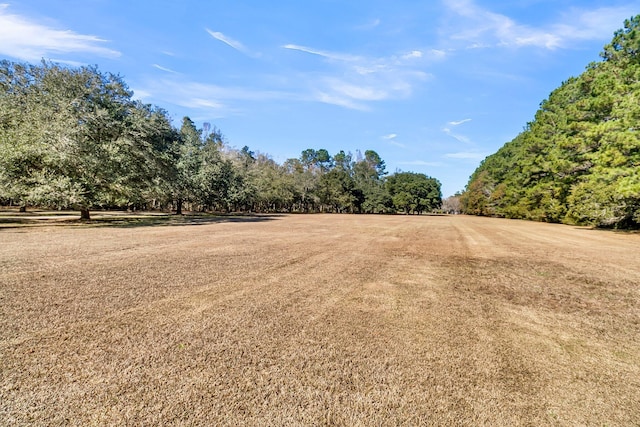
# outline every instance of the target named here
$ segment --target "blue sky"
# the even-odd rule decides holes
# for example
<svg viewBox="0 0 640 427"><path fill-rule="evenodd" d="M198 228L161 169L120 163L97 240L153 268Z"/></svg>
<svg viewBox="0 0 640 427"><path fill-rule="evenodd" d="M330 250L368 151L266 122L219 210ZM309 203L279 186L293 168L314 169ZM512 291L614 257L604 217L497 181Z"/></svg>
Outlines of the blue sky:
<svg viewBox="0 0 640 427"><path fill-rule="evenodd" d="M331 152L373 149L386 161L389 173L397 170L421 172L440 179L445 197L463 189L478 163L513 138L532 120L540 102L565 79L580 74L588 63L599 60L599 53L625 19L640 12L640 0L451 0L447 1L375 0L270 0L156 1L136 0L27 0L0 2L0 58L33 62L44 58L72 65L97 64L101 70L121 74L135 93L134 97L167 109L177 126L186 114L200 127L207 121L221 130L231 146L267 153L280 163L307 148L326 148Z"/></svg>

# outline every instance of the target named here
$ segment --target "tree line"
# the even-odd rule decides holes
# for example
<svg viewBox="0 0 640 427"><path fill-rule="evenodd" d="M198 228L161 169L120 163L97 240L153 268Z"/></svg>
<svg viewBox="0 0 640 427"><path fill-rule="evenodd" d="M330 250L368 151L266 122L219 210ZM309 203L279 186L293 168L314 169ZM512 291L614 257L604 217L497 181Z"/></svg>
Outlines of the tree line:
<svg viewBox="0 0 640 427"><path fill-rule="evenodd" d="M640 228L640 15L625 21L624 28L615 32L612 42L606 45L601 55L602 61L590 64L580 76L567 80L542 103L534 118L518 136L482 162L471 177L464 193L460 199L464 213L619 228Z"/></svg>
<svg viewBox="0 0 640 427"><path fill-rule="evenodd" d="M218 128L199 129L190 118L184 117L179 129L173 126L166 110L132 99L133 94L120 76L99 71L97 67L67 67L44 61L37 65L5 61L0 61L0 204L79 210L82 218L89 219L91 209L170 209L181 215L182 210L228 212L252 212L423 213L439 208L441 204L440 182L435 178L412 172L397 172L388 176L384 162L375 151L356 152L356 156L342 150L332 155L325 149L305 149L300 156L278 164L267 154L255 153L246 146L239 150L231 147Z"/></svg>

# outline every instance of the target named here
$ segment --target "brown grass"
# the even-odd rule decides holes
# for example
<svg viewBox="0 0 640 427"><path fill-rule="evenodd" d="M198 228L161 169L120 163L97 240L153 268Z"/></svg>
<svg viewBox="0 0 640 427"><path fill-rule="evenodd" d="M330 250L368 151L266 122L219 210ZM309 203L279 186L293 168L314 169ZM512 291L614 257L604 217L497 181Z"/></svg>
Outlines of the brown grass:
<svg viewBox="0 0 640 427"><path fill-rule="evenodd" d="M398 425L640 425L640 235L612 233L558 225L469 217L301 215L122 223L107 227L65 225L0 227L0 425L332 425L355 426Z"/></svg>

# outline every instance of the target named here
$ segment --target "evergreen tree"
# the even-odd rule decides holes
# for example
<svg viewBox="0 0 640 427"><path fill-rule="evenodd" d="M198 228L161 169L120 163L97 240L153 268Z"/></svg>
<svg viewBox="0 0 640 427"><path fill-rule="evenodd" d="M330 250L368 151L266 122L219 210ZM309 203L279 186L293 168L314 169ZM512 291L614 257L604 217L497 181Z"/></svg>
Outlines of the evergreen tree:
<svg viewBox="0 0 640 427"><path fill-rule="evenodd" d="M493 155L486 158L471 177L462 200L467 213L611 227L640 227L640 137L638 133L638 123L640 119L640 72L638 28L640 24L640 15L624 22L624 29L616 31L612 42L605 47L601 55L604 61L590 64L580 76L567 80L542 103L535 117L523 132Z"/></svg>

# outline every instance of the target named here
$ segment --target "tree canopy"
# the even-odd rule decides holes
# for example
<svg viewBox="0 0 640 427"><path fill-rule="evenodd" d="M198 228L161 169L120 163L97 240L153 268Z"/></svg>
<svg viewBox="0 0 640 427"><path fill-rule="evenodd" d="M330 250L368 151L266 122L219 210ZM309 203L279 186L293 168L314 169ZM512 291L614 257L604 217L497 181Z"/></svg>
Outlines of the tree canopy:
<svg viewBox="0 0 640 427"><path fill-rule="evenodd" d="M402 172L392 176L387 180L386 185L392 198L393 204L400 210L406 213L421 213L425 211L430 211L439 208L442 203L442 197L440 189L440 183L435 179L422 174L407 172Z"/></svg>
<svg viewBox="0 0 640 427"><path fill-rule="evenodd" d="M507 143L496 153L486 158L471 176L462 200L464 212L473 214L621 228L640 226L640 64L639 16L625 21L623 29L616 31L612 42L605 46L601 55L603 61L590 64L580 76L566 80L542 102L534 118L515 139Z"/></svg>
<svg viewBox="0 0 640 427"><path fill-rule="evenodd" d="M90 210L99 208L172 209L181 214L184 208L197 211L386 213L401 212L421 213L440 208L440 182L421 174L397 173L388 177L383 159L373 150L353 154L342 150L332 155L325 149L304 149L298 158L288 159L281 165L272 160L268 154L256 153L246 146L241 149L232 148L218 129L207 124L200 130L190 118L184 117L179 129L174 128L167 112L160 108L136 101L121 76L99 71L96 67L68 67L46 62L35 65L0 61L0 202L28 206L80 210L83 218L90 219Z"/></svg>
<svg viewBox="0 0 640 427"><path fill-rule="evenodd" d="M156 174L170 167L170 149L176 135L165 112L131 99L132 94L119 76L101 73L95 67L65 68L44 62L39 66L18 64L2 61L0 65L0 181L2 195L22 204L77 208L88 218L89 208L122 205L139 202L153 193Z"/></svg>

